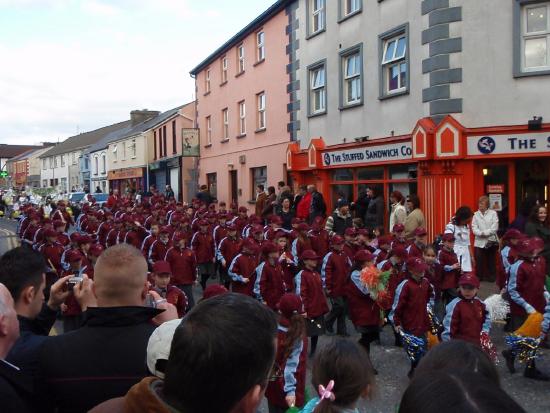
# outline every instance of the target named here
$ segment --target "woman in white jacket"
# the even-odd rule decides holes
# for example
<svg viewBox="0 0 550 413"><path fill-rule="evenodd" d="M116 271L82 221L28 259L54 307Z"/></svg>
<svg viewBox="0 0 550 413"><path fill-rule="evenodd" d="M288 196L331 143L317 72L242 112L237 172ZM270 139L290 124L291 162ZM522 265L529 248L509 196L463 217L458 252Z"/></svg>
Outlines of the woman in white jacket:
<svg viewBox="0 0 550 413"><path fill-rule="evenodd" d="M400 224L404 224L407 217L407 212L404 203L405 200L400 191L394 191L390 194L391 210L389 222L389 233L391 233L395 225Z"/></svg>
<svg viewBox="0 0 550 413"><path fill-rule="evenodd" d="M494 282L496 278L496 255L498 251L498 238L497 233L499 226L499 221L497 212L489 208L489 198L483 195L479 200L479 209L474 215L472 223L472 230L475 236L475 243L474 241L476 264L476 271L477 275L480 280Z"/></svg>
<svg viewBox="0 0 550 413"><path fill-rule="evenodd" d="M473 269L472 263L473 259L472 255L470 237L470 225L473 214L470 207L464 206L459 207L451 221L445 228L445 233L452 233L455 237L455 242L454 251L457 256L462 272L471 272Z"/></svg>

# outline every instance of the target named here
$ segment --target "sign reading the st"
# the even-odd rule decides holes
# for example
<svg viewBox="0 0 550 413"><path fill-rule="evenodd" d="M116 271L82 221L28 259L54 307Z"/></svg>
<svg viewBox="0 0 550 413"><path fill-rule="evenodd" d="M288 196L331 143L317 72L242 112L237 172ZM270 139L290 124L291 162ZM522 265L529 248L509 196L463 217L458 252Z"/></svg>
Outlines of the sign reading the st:
<svg viewBox="0 0 550 413"><path fill-rule="evenodd" d="M469 156L477 156L500 155L528 153L546 153L550 154L550 133L534 133L536 134L512 135L480 136L469 136L467 139L467 148Z"/></svg>

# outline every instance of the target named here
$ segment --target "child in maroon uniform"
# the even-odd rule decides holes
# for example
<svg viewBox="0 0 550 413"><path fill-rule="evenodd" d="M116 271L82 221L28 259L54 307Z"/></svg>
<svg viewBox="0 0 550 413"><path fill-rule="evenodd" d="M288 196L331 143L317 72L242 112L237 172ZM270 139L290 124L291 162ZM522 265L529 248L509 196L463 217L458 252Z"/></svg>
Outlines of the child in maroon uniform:
<svg viewBox="0 0 550 413"><path fill-rule="evenodd" d="M63 331L67 332L78 329L81 325L82 321L82 311L72 292L67 298L62 308L63 312ZM70 275L74 277L82 277L86 272L86 267L82 266L83 257L80 251L76 250L71 250L66 255L66 260L69 264L70 267L61 274L61 277Z"/></svg>
<svg viewBox="0 0 550 413"><path fill-rule="evenodd" d="M313 250L305 250L300 257L303 264L303 270L298 273L295 278L295 293L301 297L304 304L307 321L306 321L308 337L311 337L311 350L310 354L312 357L315 352L319 336L325 334L325 323L324 316L329 310L324 293L321 277L316 271L319 258Z"/></svg>
<svg viewBox="0 0 550 413"><path fill-rule="evenodd" d="M433 245L428 245L423 252L423 259L428 266L425 276L431 284L434 289L434 312L440 321L445 317L445 307L443 304L440 284L441 280L441 267L437 260L437 252Z"/></svg>
<svg viewBox="0 0 550 413"><path fill-rule="evenodd" d="M207 281L210 277L215 275L214 268L214 261L215 247L213 238L209 229L209 223L204 220L199 220L199 232L194 233L191 243L191 247L195 252L197 259L200 276L200 283L204 291Z"/></svg>
<svg viewBox="0 0 550 413"><path fill-rule="evenodd" d="M172 241L170 241L170 229L168 226L164 226L160 229L158 239L152 243L148 253L148 260L151 266L157 261L165 260L166 254L168 250L172 247Z"/></svg>
<svg viewBox="0 0 550 413"><path fill-rule="evenodd" d="M324 228L323 224L324 220L322 217L316 217L308 234L310 238L312 250L316 252L318 256L324 257L328 253L329 249L329 235L328 231Z"/></svg>
<svg viewBox="0 0 550 413"><path fill-rule="evenodd" d="M430 329L430 323L427 310L428 303L433 306L433 289L430 283L424 276L428 267L422 259L416 258L409 258L406 263L407 271L409 275L397 288L392 308L389 317L397 333L405 332L425 340L427 333ZM411 369L408 374L409 378L413 376L414 370L420 361L421 355L419 355L417 359L411 362Z"/></svg>
<svg viewBox="0 0 550 413"><path fill-rule="evenodd" d="M293 241L291 249L292 254L294 257L296 265L298 263L298 259L304 251L308 250L312 250L311 242L308 236L309 226L305 223L300 223L297 227L297 238Z"/></svg>
<svg viewBox="0 0 550 413"><path fill-rule="evenodd" d="M254 286L254 296L260 301L264 303L273 310L277 311L277 304L281 298L285 293L286 289L283 271L279 262L279 247L268 240L262 247L262 255L264 260L256 269L256 278Z"/></svg>
<svg viewBox="0 0 550 413"><path fill-rule="evenodd" d="M156 261L153 265L153 272L156 273L154 270L156 262L166 261L170 265L173 284L180 290L184 292L186 296L186 306L189 309L193 308L195 304L193 294L193 286L197 280L197 259L194 251L186 246L187 239L183 234L178 234L175 240L175 246L169 249L166 254L164 260Z"/></svg>
<svg viewBox="0 0 550 413"><path fill-rule="evenodd" d="M155 291L169 303L174 305L177 310L179 318L182 318L185 314L188 304L188 300L186 294L176 286L170 284L172 273L170 264L166 261L157 261L153 266L153 273L151 278L153 279L153 285L151 286L151 290Z"/></svg>
<svg viewBox="0 0 550 413"><path fill-rule="evenodd" d="M289 235L286 231L279 231L275 237L275 242L279 249L279 262L282 268L284 280L287 292L295 290L294 285L294 277L297 271L297 267L293 256L289 250L289 245L288 241Z"/></svg>
<svg viewBox="0 0 550 413"><path fill-rule="evenodd" d="M242 252L233 259L228 270L228 274L232 281L231 284L231 288L233 292L244 294L252 297L256 274L256 268L258 264L258 250L254 241L250 239L246 239L243 243L242 248Z"/></svg>
<svg viewBox="0 0 550 413"><path fill-rule="evenodd" d="M461 271L457 255L454 251L455 236L451 233L445 233L442 238L442 247L438 253L438 260L441 270L441 277L440 288L442 295L442 300L445 307L458 295L456 290Z"/></svg>
<svg viewBox="0 0 550 413"><path fill-rule="evenodd" d="M270 413L285 413L289 407L302 407L305 402L305 392L307 352L307 340L305 322L303 315L303 305L300 297L290 293L282 296L277 306L281 316L279 320L277 339L277 351L271 377L266 390L266 396Z"/></svg>
<svg viewBox="0 0 550 413"><path fill-rule="evenodd" d="M427 232L425 228L418 227L414 232L415 238L414 242L407 247L407 251L409 258L414 257L418 258L422 258L423 254L423 251L427 244Z"/></svg>
<svg viewBox="0 0 550 413"><path fill-rule="evenodd" d="M357 230L354 228L347 228L344 233L344 237L345 243L343 250L350 260L353 260L355 254L358 250L356 242L357 234Z"/></svg>
<svg viewBox="0 0 550 413"><path fill-rule="evenodd" d="M237 234L237 228L235 224L229 223L226 228L227 232L227 236L221 240L217 246L216 255L219 265L220 281L227 289L230 285L230 279L227 272L229 267L233 260L238 254L241 248L242 243Z"/></svg>
<svg viewBox="0 0 550 413"><path fill-rule="evenodd" d="M378 239L378 248L374 253L374 254L376 258L376 263L377 265L381 262L386 260L389 256L389 255L391 248L391 244L392 240L390 236L384 235L385 236L380 236Z"/></svg>
<svg viewBox="0 0 550 413"><path fill-rule="evenodd" d="M405 233L405 228L403 224L397 224L392 228L393 240L391 245L392 249L398 246L403 246L401 247L407 248L409 244L410 243L406 240Z"/></svg>

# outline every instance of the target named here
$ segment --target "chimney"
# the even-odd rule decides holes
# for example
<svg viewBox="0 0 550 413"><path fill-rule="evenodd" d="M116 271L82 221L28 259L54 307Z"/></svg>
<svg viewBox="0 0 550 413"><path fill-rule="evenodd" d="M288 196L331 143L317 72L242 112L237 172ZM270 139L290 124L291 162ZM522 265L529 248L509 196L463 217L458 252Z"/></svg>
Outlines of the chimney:
<svg viewBox="0 0 550 413"><path fill-rule="evenodd" d="M132 126L136 126L136 125L146 121L159 115L161 113L158 111L151 111L147 109L142 109L144 110L134 110L130 112L131 120L131 124Z"/></svg>

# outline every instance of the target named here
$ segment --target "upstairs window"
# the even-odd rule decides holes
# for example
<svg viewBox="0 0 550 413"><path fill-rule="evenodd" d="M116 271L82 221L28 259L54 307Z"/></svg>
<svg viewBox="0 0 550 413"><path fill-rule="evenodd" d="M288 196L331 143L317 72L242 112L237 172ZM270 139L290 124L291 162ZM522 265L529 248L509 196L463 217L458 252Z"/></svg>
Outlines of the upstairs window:
<svg viewBox="0 0 550 413"><path fill-rule="evenodd" d="M239 135L242 136L246 134L246 110L245 103L246 102L242 101L238 103L239 109Z"/></svg>
<svg viewBox="0 0 550 413"><path fill-rule="evenodd" d="M210 69L207 69L205 75L205 93L209 93L211 90L211 74Z"/></svg>
<svg viewBox="0 0 550 413"><path fill-rule="evenodd" d="M310 29L310 35L313 35L322 31L325 29L325 0L310 0L310 26L309 31Z"/></svg>
<svg viewBox="0 0 550 413"><path fill-rule="evenodd" d="M207 116L205 120L206 136L207 141L206 143L207 145L211 145L212 143L212 131L211 116Z"/></svg>
<svg viewBox="0 0 550 413"><path fill-rule="evenodd" d="M522 13L522 22L521 27L522 37L521 41L523 50L522 63L523 70L533 72L550 69L550 2L542 3L523 6Z"/></svg>
<svg viewBox="0 0 550 413"><path fill-rule="evenodd" d="M319 114L326 112L326 76L325 72L326 68L324 63L314 67L309 70L310 96L310 115L314 115Z"/></svg>
<svg viewBox="0 0 550 413"><path fill-rule="evenodd" d="M381 63L383 70L385 89L385 94L390 94L402 92L407 89L408 75L408 66L406 58L407 52L407 36L403 34L398 36L385 40L383 58Z"/></svg>
<svg viewBox="0 0 550 413"><path fill-rule="evenodd" d="M229 138L229 116L228 109L226 108L222 110L222 141L228 140Z"/></svg>
<svg viewBox="0 0 550 413"><path fill-rule="evenodd" d="M221 76L222 84L227 82L228 80L228 59L225 55L221 60Z"/></svg>
<svg viewBox="0 0 550 413"><path fill-rule="evenodd" d="M257 62L262 62L265 58L265 34L263 31L261 31L256 34L257 39Z"/></svg>
<svg viewBox="0 0 550 413"><path fill-rule="evenodd" d="M130 155L132 159L135 158L136 158L136 141L134 138L131 142L130 149Z"/></svg>
<svg viewBox="0 0 550 413"><path fill-rule="evenodd" d="M360 44L351 48L341 53L341 78L340 82L341 86L340 107L344 108L361 104L363 100L362 57L362 49Z"/></svg>
<svg viewBox="0 0 550 413"><path fill-rule="evenodd" d="M237 65L238 69L237 74L242 74L245 70L245 52L244 45L242 44L237 47Z"/></svg>
<svg viewBox="0 0 550 413"><path fill-rule="evenodd" d="M257 128L258 130L262 130L266 129L266 97L264 92L262 92L257 95L258 117Z"/></svg>

